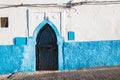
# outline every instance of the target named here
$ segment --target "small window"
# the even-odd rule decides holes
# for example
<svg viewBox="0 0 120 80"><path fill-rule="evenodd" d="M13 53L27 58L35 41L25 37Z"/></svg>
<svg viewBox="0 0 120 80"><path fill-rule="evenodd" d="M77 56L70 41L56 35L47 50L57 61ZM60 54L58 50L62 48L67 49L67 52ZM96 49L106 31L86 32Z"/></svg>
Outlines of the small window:
<svg viewBox="0 0 120 80"><path fill-rule="evenodd" d="M0 27L3 28L8 28L8 17L1 17L0 20Z"/></svg>

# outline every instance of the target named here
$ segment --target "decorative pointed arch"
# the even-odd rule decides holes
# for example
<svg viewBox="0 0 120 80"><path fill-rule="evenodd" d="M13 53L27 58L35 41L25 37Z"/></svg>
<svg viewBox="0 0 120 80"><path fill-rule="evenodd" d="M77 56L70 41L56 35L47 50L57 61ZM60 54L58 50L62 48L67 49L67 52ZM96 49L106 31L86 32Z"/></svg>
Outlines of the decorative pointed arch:
<svg viewBox="0 0 120 80"><path fill-rule="evenodd" d="M37 43L37 41L36 40L39 32L47 23L54 31L57 39L58 51L58 70L63 70L64 69L63 66L63 57L62 48L64 40L63 36L62 38L57 28L52 22L48 20L44 20L44 21L40 23L34 31L33 36L33 41L34 47ZM35 53L36 55L36 50Z"/></svg>
<svg viewBox="0 0 120 80"><path fill-rule="evenodd" d="M57 39L58 39L60 35L58 30L54 24L50 21L48 20L43 20L45 21L41 22L35 30L33 34L34 39L36 39L38 34L40 30L40 28L41 30L43 26L47 24L49 24L55 32L55 33L57 37Z"/></svg>

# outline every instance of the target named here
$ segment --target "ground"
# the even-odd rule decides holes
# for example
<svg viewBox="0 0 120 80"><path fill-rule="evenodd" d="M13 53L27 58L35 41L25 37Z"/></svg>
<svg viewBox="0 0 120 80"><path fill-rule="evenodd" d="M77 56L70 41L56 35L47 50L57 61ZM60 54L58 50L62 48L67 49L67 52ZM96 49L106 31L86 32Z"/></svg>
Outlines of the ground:
<svg viewBox="0 0 120 80"><path fill-rule="evenodd" d="M85 69L75 70L71 70L67 71L69 70L63 71L40 71L32 72L20 73L16 73L8 75L2 75L0 76L0 80L120 80L120 66L115 66L113 67L107 67L95 68Z"/></svg>

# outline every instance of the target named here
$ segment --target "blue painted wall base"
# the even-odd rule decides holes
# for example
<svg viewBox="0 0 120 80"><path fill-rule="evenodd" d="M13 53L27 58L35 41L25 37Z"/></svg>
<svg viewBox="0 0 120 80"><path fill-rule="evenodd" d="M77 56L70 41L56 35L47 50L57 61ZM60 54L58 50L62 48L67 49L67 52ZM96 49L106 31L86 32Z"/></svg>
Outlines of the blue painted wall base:
<svg viewBox="0 0 120 80"><path fill-rule="evenodd" d="M120 40L114 40L110 41L102 41L84 42L65 42L63 43L63 47L59 49L61 52L59 59L63 59L61 63L60 61L58 65L62 65L61 67L65 69L62 70L68 70L74 69L87 68L94 67L107 66L111 66L120 65ZM26 45L12 45L0 46L0 75L3 74L7 74L15 72L28 72L35 71L36 64L35 57L35 46L32 41L33 41L31 36L29 39L29 42L32 44ZM63 58L61 56L62 54Z"/></svg>
<svg viewBox="0 0 120 80"><path fill-rule="evenodd" d="M35 57L33 51L32 47L33 48L34 47L22 45L20 46L12 45L8 45L6 46L0 46L0 74L7 74L15 72L28 72L35 71L35 59L34 61Z"/></svg>
<svg viewBox="0 0 120 80"><path fill-rule="evenodd" d="M70 70L72 69L87 68L101 66L109 66L120 65L120 41L118 40L114 40L116 41L101 41L85 42L68 42L64 43L64 51L63 49L64 53L64 69Z"/></svg>

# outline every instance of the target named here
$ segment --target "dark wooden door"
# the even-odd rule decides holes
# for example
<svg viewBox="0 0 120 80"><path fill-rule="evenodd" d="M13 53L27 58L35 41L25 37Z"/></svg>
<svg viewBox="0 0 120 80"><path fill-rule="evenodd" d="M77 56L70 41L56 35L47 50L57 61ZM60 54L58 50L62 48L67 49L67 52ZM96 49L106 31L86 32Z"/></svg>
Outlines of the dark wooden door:
<svg viewBox="0 0 120 80"><path fill-rule="evenodd" d="M36 50L36 69L39 70L57 70L58 68L58 51L57 40L56 35L54 31L49 24L47 24L44 26L43 27L39 32L36 40L37 41Z"/></svg>

